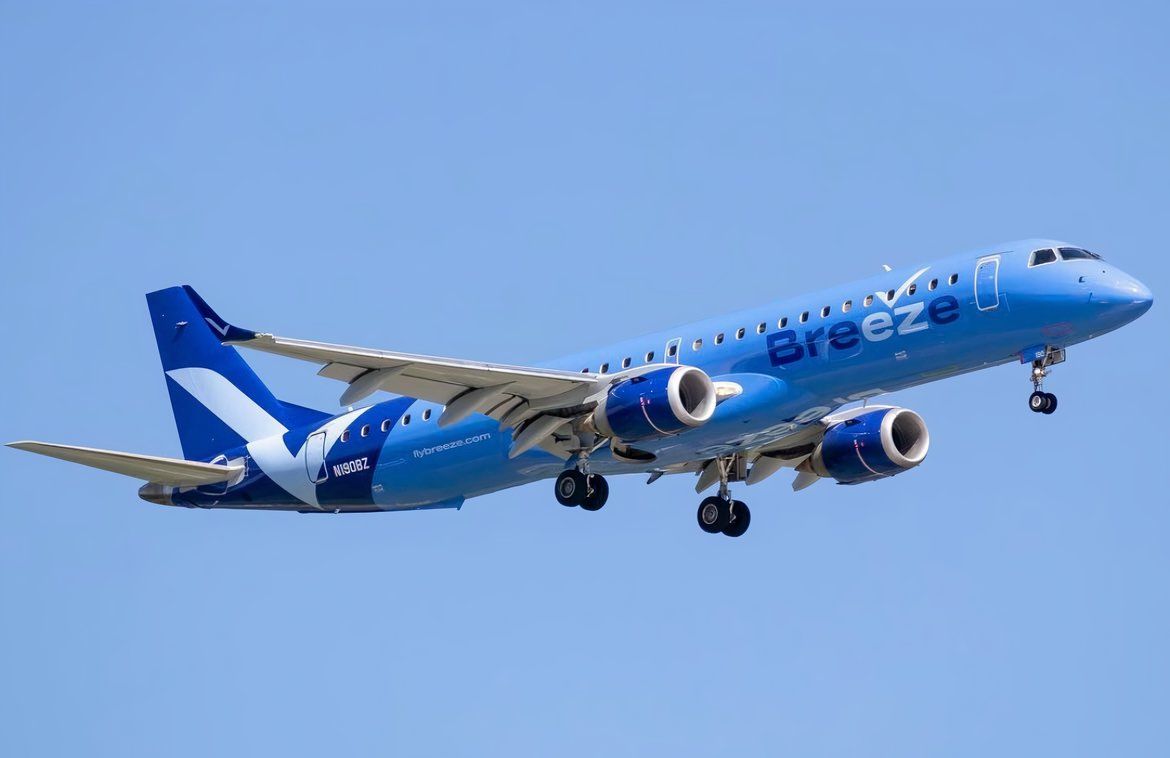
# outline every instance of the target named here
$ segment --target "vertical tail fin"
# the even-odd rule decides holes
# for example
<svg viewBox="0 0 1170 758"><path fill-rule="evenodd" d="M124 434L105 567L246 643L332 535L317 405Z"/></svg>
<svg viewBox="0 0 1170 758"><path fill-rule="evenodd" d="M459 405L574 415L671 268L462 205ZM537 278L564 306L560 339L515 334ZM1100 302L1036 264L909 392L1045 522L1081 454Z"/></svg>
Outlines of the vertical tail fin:
<svg viewBox="0 0 1170 758"><path fill-rule="evenodd" d="M149 293L147 301L184 456L190 460L208 459L227 450L255 440L285 433L289 429L323 420L329 415L281 402L267 388L233 347L222 344L221 340L251 337L250 333L232 326L218 317L193 289L183 285Z"/></svg>

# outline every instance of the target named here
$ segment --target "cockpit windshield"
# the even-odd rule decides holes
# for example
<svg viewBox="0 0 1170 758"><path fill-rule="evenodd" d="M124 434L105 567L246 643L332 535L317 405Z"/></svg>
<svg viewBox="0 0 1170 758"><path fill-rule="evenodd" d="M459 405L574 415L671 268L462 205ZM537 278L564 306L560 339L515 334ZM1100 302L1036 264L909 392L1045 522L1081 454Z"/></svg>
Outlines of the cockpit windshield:
<svg viewBox="0 0 1170 758"><path fill-rule="evenodd" d="M1086 250L1080 248L1066 247L1060 247L1059 251L1062 259L1066 261L1071 260L1102 260L1101 256Z"/></svg>
<svg viewBox="0 0 1170 758"><path fill-rule="evenodd" d="M1044 248L1032 252L1029 262L1029 267L1037 266L1055 262L1057 260L1057 256L1054 250L1050 248Z"/></svg>
<svg viewBox="0 0 1170 758"><path fill-rule="evenodd" d="M1032 251L1028 263L1029 268L1053 263L1059 260L1065 261L1082 260L1102 260L1101 256L1081 248L1066 247L1058 248L1043 248Z"/></svg>

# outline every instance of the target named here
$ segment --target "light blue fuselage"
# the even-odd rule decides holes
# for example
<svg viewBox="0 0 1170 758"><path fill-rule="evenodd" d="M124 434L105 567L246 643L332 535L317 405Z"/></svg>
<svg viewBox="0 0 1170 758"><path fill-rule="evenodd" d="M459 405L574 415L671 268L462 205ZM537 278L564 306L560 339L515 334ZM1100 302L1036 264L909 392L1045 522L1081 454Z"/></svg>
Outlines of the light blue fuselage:
<svg viewBox="0 0 1170 758"><path fill-rule="evenodd" d="M606 447L592 457L593 470L600 473L631 473L768 446L849 402L1007 362L1030 361L1047 346L1065 347L1111 331L1141 315L1151 304L1150 292L1136 280L1101 259L1079 259L1029 267L1030 252L1059 242L1028 240L910 268L894 270L858 282L671 329L546 363L550 368L612 372L646 363L680 363L700 368L716 381L733 381L744 391L720 403L706 425L637 446L657 456L653 463L633 464L613 459ZM509 460L512 431L479 414L444 429L437 425L442 406L408 398L396 398L289 431L283 442L289 453L283 472L264 471L250 445L224 453L226 458L246 461L247 475L235 484L176 491L170 496L173 504L202 507L289 508L314 512L361 511L460 506L466 498L558 475L568 463L538 448ZM309 450L325 450L325 479L314 484L306 456L295 457L310 439ZM285 482L301 476L316 498L294 496Z"/></svg>

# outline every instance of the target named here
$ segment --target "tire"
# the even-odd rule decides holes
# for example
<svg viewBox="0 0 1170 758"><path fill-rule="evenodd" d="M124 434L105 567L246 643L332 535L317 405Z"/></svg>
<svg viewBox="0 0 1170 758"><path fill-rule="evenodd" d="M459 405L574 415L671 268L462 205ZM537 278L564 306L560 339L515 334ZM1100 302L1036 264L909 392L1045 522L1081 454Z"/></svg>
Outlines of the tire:
<svg viewBox="0 0 1170 758"><path fill-rule="evenodd" d="M582 473L574 469L564 470L557 478L554 487L555 497L560 504L569 507L579 505L584 499L587 487L585 477Z"/></svg>
<svg viewBox="0 0 1170 758"><path fill-rule="evenodd" d="M1056 411L1058 404L1057 397L1051 393L1045 393L1046 399L1045 407L1041 410L1043 414L1050 415Z"/></svg>
<svg viewBox="0 0 1170 758"><path fill-rule="evenodd" d="M1038 413L1044 412L1048 404L1048 394L1040 391L1034 391L1029 397L1028 404L1031 411Z"/></svg>
<svg viewBox="0 0 1170 758"><path fill-rule="evenodd" d="M713 534L722 532L727 526L730 521L730 513L729 504L721 498L712 496L705 499L701 502L697 512L697 521L702 531Z"/></svg>
<svg viewBox="0 0 1170 758"><path fill-rule="evenodd" d="M593 474L588 476L588 494L581 500L580 505L584 510L591 511L596 511L601 509L607 502L609 491L607 480L602 476L598 474Z"/></svg>
<svg viewBox="0 0 1170 758"><path fill-rule="evenodd" d="M746 532L750 524L751 516L750 510L746 504L741 501L735 500L732 504L730 511L732 519L728 525L723 529L723 534L730 537L740 537Z"/></svg>

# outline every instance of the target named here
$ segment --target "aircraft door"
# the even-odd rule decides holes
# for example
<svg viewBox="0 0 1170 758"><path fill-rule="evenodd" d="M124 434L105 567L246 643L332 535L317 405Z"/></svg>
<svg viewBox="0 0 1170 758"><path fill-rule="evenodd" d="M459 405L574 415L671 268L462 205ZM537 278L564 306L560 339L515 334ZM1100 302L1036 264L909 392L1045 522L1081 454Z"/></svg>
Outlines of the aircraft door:
<svg viewBox="0 0 1170 758"><path fill-rule="evenodd" d="M994 310L999 307L998 276L999 264L1000 260L999 255L978 260L976 268L974 288L977 308L981 311L989 311Z"/></svg>
<svg viewBox="0 0 1170 758"><path fill-rule="evenodd" d="M310 436L306 443L306 453L305 462L307 474L310 481L315 484L323 483L328 477L328 472L325 460L325 452L326 432L319 432Z"/></svg>
<svg viewBox="0 0 1170 758"><path fill-rule="evenodd" d="M665 346L663 362L667 363L672 363L676 364L680 363L680 357L682 338L677 337L668 341Z"/></svg>
<svg viewBox="0 0 1170 758"><path fill-rule="evenodd" d="M679 363L679 353L682 352L682 337L676 337L666 344L666 348L662 353L662 363Z"/></svg>

